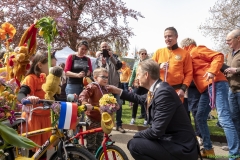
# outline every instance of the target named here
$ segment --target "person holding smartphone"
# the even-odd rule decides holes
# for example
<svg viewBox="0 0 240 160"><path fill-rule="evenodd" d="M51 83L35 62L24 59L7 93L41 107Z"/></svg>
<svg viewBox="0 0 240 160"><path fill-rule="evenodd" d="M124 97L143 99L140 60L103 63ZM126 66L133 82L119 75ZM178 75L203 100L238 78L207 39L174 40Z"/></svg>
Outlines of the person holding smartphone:
<svg viewBox="0 0 240 160"><path fill-rule="evenodd" d="M101 53L99 54L97 59L96 62L96 67L98 68L102 67L107 69L109 74L108 77L108 84L113 85L117 87L120 87L120 76L118 70L122 68L122 63L119 59L117 55L113 54L113 53L110 49L107 42L102 42L100 46ZM122 133L125 133L125 131L122 127L122 122L121 118L122 116L122 103L118 94L113 94L116 99L117 99L117 103L119 104L120 108L116 113L116 130Z"/></svg>

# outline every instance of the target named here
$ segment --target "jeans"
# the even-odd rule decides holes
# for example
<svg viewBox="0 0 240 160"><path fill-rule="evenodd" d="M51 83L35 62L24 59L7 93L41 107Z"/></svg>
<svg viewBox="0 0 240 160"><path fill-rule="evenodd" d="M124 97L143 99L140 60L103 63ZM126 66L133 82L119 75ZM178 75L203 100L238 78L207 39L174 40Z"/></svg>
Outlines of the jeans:
<svg viewBox="0 0 240 160"><path fill-rule="evenodd" d="M137 111L138 109L138 105L142 106L141 107L141 115L146 118L145 119L145 120L147 119L146 114L146 110L144 104L142 104L134 103L132 109L132 118L136 118ZM139 95L143 95L147 93L148 91L148 90L142 87L137 87L139 88L134 88L134 93L138 94Z"/></svg>
<svg viewBox="0 0 240 160"><path fill-rule="evenodd" d="M231 118L228 100L228 91L229 87L228 82L222 81L215 83L215 91L216 97L215 97L218 116L219 121L223 128L225 133L229 149L229 155L232 156L237 156L239 153L238 149L239 147L239 141L236 130L234 126ZM207 119L208 115L211 110L210 106L209 105L210 100L209 99L209 93L211 94L212 92L212 84L209 88L209 92L208 89L207 89L202 93L199 101L197 114L196 116L199 126L203 141L203 145L206 150L212 149L212 144L210 139L210 135L207 123ZM229 158L229 160L234 160L233 158Z"/></svg>
<svg viewBox="0 0 240 160"><path fill-rule="evenodd" d="M202 137L201 136L201 135L198 125L198 121L196 119L196 115L197 113L199 100L201 95L197 88L195 87L189 87L188 90L188 106L190 110L192 113L193 119L194 117L195 128L195 132L196 136Z"/></svg>
<svg viewBox="0 0 240 160"><path fill-rule="evenodd" d="M122 101L120 100L120 96L116 94L113 94L113 95L116 99L118 104L119 104L120 107L118 111L117 109L116 116L116 127L118 127L122 126L122 119L121 121L122 113Z"/></svg>
<svg viewBox="0 0 240 160"><path fill-rule="evenodd" d="M121 87L124 91L128 92L128 83L121 83Z"/></svg>
<svg viewBox="0 0 240 160"><path fill-rule="evenodd" d="M76 94L78 97L81 92L82 92L83 88L83 85L81 84L67 84L66 88L65 89L66 95L71 94Z"/></svg>
<svg viewBox="0 0 240 160"><path fill-rule="evenodd" d="M78 97L79 95L83 90L83 85L81 84L67 84L65 89L66 95L67 96L69 94L76 94ZM84 122L84 118L85 114L83 113L82 112L82 116L80 120L82 122Z"/></svg>
<svg viewBox="0 0 240 160"><path fill-rule="evenodd" d="M240 138L240 92L233 93L230 88L229 91L228 97L230 110L232 119L238 135L239 140ZM240 141L239 142L240 144Z"/></svg>

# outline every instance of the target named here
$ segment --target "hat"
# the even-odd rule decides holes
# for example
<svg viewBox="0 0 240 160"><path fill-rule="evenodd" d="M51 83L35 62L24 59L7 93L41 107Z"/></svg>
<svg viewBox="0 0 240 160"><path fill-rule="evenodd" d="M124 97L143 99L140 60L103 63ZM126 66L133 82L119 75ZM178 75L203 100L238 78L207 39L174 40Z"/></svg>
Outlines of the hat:
<svg viewBox="0 0 240 160"><path fill-rule="evenodd" d="M110 134L113 128L114 124L112 120L112 118L110 114L106 112L103 112L101 116L102 116L101 121L101 126L102 128L104 133L109 134Z"/></svg>

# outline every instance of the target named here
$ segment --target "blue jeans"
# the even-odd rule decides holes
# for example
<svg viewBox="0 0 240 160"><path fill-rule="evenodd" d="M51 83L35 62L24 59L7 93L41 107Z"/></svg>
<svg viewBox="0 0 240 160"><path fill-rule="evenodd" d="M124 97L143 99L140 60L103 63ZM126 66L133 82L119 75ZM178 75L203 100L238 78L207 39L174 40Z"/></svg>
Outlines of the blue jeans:
<svg viewBox="0 0 240 160"><path fill-rule="evenodd" d="M201 94L200 93L196 87L189 87L188 90L188 105L189 109L192 113L193 119L194 117L195 128L195 132L196 136L202 137L201 136L201 135L198 125L198 121L196 120L196 116L198 109L198 105Z"/></svg>
<svg viewBox="0 0 240 160"><path fill-rule="evenodd" d="M240 140L240 92L233 93L230 88L229 91L228 97L230 109L232 119L235 127L237 131L238 137ZM239 142L240 144L240 141Z"/></svg>
<svg viewBox="0 0 240 160"><path fill-rule="evenodd" d="M124 91L128 92L128 83L121 83L121 87Z"/></svg>
<svg viewBox="0 0 240 160"><path fill-rule="evenodd" d="M67 84L65 89L66 95L71 94L77 94L78 97L79 95L82 91L83 89L83 85L81 84Z"/></svg>
<svg viewBox="0 0 240 160"><path fill-rule="evenodd" d="M118 104L119 104L120 107L118 111L117 109L116 116L116 127L118 127L122 126L122 119L121 121L122 113L122 101L120 100L120 96L116 94L113 94L113 95L116 99Z"/></svg>
<svg viewBox="0 0 240 160"><path fill-rule="evenodd" d="M239 141L236 130L234 126L231 118L228 100L228 91L229 87L228 82L222 81L215 83L216 99L215 97L218 116L219 121L223 128L225 133L228 144L229 150L229 155L232 156L237 156L239 153L238 149L239 147ZM211 110L210 106L209 105L209 96L208 89L206 89L201 95L198 106L198 109L196 117L198 122L199 127L203 140L203 145L206 150L212 149L212 144L210 139L210 135L207 123L207 119L208 115ZM210 95L212 92L212 86L210 86L209 89ZM234 160L234 158L229 158L229 160Z"/></svg>

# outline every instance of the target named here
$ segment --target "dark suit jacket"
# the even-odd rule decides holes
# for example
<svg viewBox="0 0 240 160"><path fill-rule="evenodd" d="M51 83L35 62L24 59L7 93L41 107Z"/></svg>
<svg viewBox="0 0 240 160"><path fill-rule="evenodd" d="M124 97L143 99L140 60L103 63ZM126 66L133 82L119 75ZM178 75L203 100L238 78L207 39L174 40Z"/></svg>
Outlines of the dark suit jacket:
<svg viewBox="0 0 240 160"><path fill-rule="evenodd" d="M156 84L154 90L154 95L152 100L148 109L148 122L151 126L147 129L139 132L135 134L134 139L139 137L144 138L151 140L155 140L159 141L164 148L175 157L178 159L187 160L185 159L193 160L197 159L198 155L197 150L197 143L193 128L181 101L176 92L168 83L164 82L160 82L160 79ZM123 91L121 97L123 99L134 102L141 103L146 103L146 94L141 96L133 93L129 93Z"/></svg>

